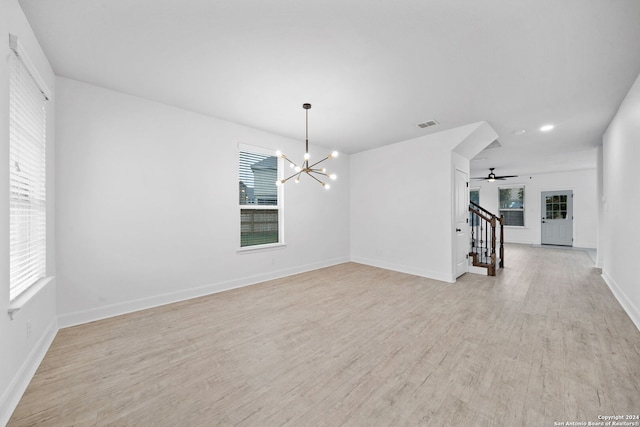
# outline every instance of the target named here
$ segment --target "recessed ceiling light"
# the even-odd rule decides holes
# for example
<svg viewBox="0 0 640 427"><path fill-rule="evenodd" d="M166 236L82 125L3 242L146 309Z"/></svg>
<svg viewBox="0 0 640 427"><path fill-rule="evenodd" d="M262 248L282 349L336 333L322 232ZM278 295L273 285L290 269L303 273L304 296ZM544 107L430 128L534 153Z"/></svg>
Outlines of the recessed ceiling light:
<svg viewBox="0 0 640 427"><path fill-rule="evenodd" d="M553 129L554 129L554 125L550 124L549 124L542 126L540 129L540 131L545 132L549 131Z"/></svg>
<svg viewBox="0 0 640 427"><path fill-rule="evenodd" d="M516 135L521 135L527 132L526 131L525 129L518 129L520 130L516 130L512 133Z"/></svg>

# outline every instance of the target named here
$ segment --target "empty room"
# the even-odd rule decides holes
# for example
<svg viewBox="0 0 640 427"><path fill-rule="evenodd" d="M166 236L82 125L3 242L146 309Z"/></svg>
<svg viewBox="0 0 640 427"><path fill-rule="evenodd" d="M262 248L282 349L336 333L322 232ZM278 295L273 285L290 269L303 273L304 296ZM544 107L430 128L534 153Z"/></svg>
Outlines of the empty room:
<svg viewBox="0 0 640 427"><path fill-rule="evenodd" d="M418 426L499 426L640 425L640 263L636 261L639 238L640 192L634 178L640 155L640 7L637 0L585 1L345 1L0 0L0 28L5 40L0 70L0 133L6 208L0 209L0 269L4 276L0 299L0 426Z"/></svg>

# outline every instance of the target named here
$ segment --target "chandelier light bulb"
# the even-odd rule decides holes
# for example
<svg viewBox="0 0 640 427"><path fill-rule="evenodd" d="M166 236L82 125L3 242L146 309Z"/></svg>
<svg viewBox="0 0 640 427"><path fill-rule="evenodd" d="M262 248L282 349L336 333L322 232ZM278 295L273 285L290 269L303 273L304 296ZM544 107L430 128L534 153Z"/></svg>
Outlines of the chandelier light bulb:
<svg viewBox="0 0 640 427"><path fill-rule="evenodd" d="M336 151L334 151L331 153L331 157L334 158L338 157L339 155L340 154Z"/></svg>
<svg viewBox="0 0 640 427"><path fill-rule="evenodd" d="M328 190L329 188L330 190L330 185L326 183L323 182L322 185L324 188Z"/></svg>
<svg viewBox="0 0 640 427"><path fill-rule="evenodd" d="M299 172L303 169L299 166L295 166L294 170L297 172Z"/></svg>
<svg viewBox="0 0 640 427"><path fill-rule="evenodd" d="M298 177L294 180L294 181L297 185L300 181L299 177Z"/></svg>
<svg viewBox="0 0 640 427"><path fill-rule="evenodd" d="M330 174L329 177L331 180L335 180L337 179L337 175L335 174Z"/></svg>
<svg viewBox="0 0 640 427"><path fill-rule="evenodd" d="M326 168L322 168L321 171L322 173L326 173L327 169L326 171Z"/></svg>
<svg viewBox="0 0 640 427"><path fill-rule="evenodd" d="M276 151L276 156L279 157L283 157L283 153L279 150Z"/></svg>
<svg viewBox="0 0 640 427"><path fill-rule="evenodd" d="M304 154L304 160L309 160L310 156L308 152Z"/></svg>

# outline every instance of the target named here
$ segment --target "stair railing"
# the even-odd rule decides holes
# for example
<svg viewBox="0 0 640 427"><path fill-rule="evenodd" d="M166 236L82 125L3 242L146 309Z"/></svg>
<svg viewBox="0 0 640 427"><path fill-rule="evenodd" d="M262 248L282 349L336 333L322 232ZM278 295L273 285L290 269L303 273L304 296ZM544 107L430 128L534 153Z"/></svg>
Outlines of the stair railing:
<svg viewBox="0 0 640 427"><path fill-rule="evenodd" d="M499 217L475 203L470 201L469 209L471 216L471 250L469 254L472 257L473 265L487 268L487 274L494 277L496 273L496 267L500 268L504 268L504 216ZM499 224L499 242L498 242L496 229ZM498 252L496 255L496 248L498 248Z"/></svg>

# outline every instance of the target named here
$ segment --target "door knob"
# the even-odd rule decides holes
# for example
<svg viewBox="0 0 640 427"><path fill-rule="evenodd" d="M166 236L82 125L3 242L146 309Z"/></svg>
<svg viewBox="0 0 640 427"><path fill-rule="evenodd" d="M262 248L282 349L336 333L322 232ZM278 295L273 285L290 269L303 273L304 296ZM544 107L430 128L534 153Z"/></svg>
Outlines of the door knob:
<svg viewBox="0 0 640 427"><path fill-rule="evenodd" d="M456 232L461 232L461 229L457 228L456 227Z"/></svg>

